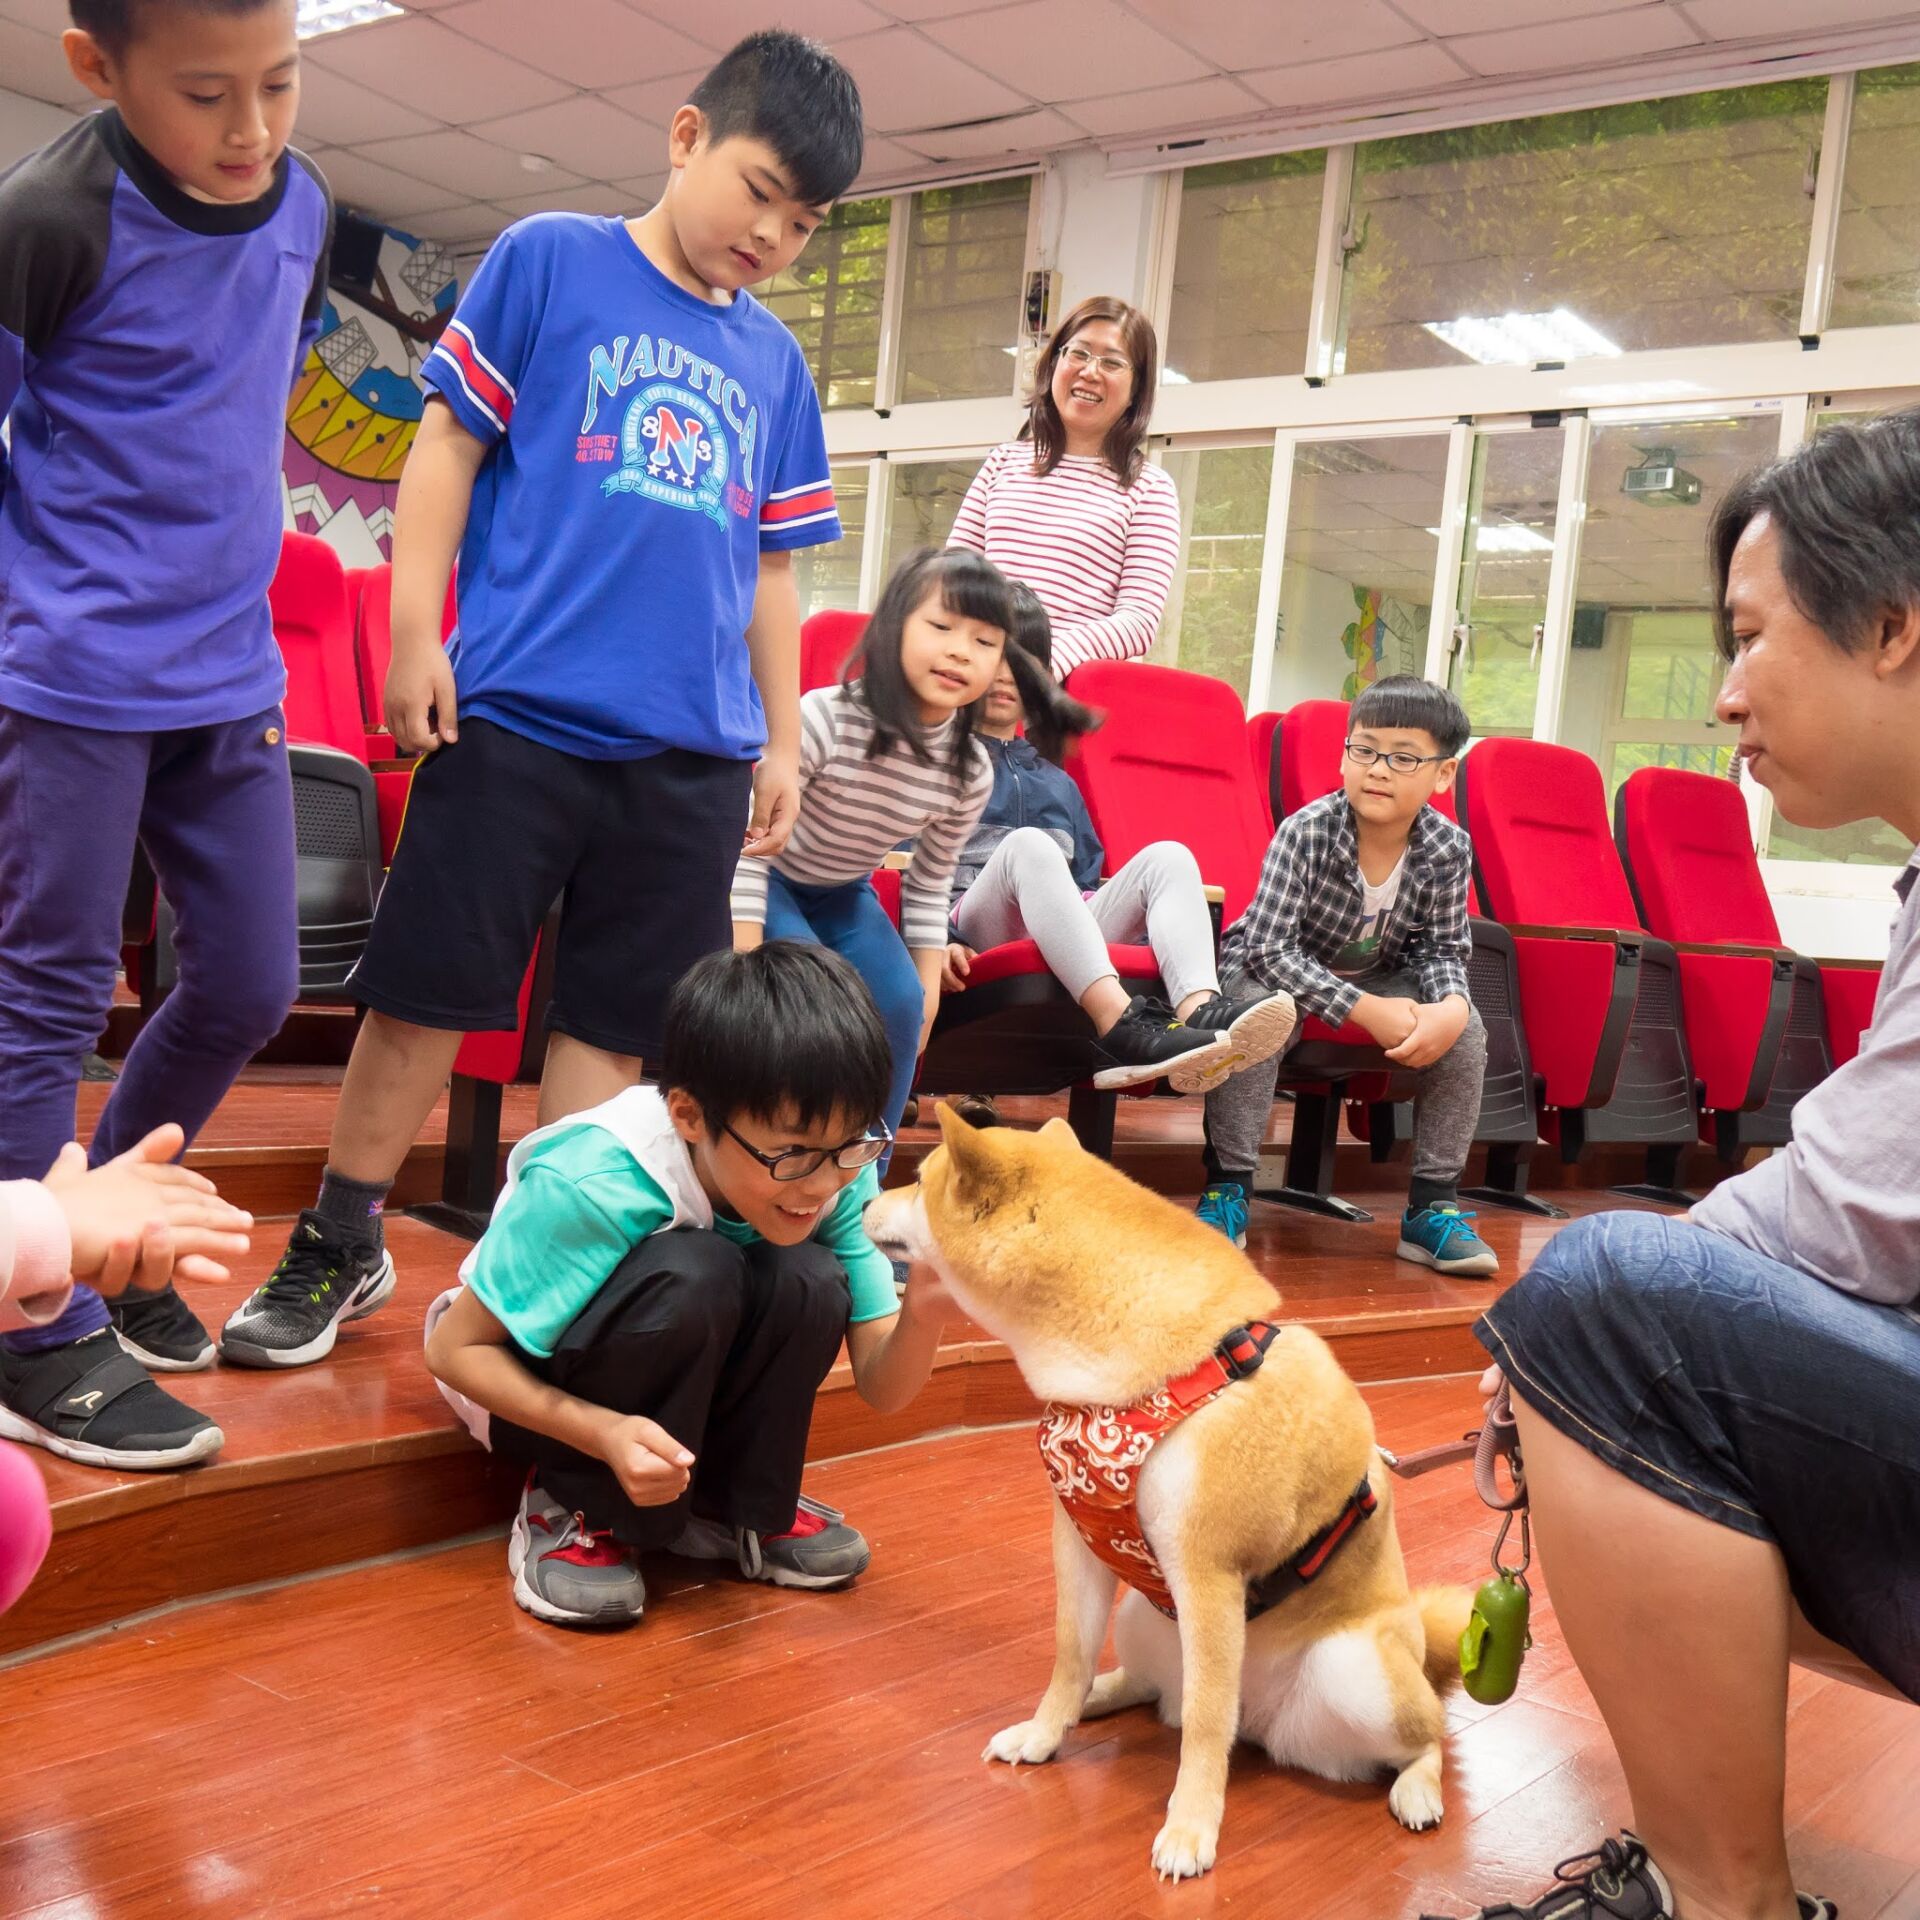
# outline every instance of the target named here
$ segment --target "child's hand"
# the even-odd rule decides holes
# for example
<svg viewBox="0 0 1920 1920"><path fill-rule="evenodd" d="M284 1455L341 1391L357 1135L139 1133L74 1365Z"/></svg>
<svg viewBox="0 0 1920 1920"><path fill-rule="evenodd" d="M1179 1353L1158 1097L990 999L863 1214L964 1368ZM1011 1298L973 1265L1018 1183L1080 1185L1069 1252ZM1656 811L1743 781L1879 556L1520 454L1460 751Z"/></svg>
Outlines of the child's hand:
<svg viewBox="0 0 1920 1920"><path fill-rule="evenodd" d="M753 807L742 850L746 856L771 858L783 850L797 818L800 798L797 762L792 756L769 752L756 765L753 776Z"/></svg>
<svg viewBox="0 0 1920 1920"><path fill-rule="evenodd" d="M964 1318L962 1311L949 1293L937 1270L927 1263L915 1261L907 1266L906 1289L901 1301L902 1309L921 1321L940 1324Z"/></svg>
<svg viewBox="0 0 1920 1920"><path fill-rule="evenodd" d="M687 1488L694 1456L654 1421L638 1416L622 1416L607 1428L601 1451L629 1500L642 1507L672 1504Z"/></svg>
<svg viewBox="0 0 1920 1920"><path fill-rule="evenodd" d="M457 739L457 699L453 667L443 646L437 643L430 646L395 647L384 691L384 716L402 754L419 754L440 743L450 744Z"/></svg>
<svg viewBox="0 0 1920 1920"><path fill-rule="evenodd" d="M946 947L941 977L942 991L956 993L966 990L971 959L976 956L974 950L959 942L952 942Z"/></svg>
<svg viewBox="0 0 1920 1920"><path fill-rule="evenodd" d="M185 1143L182 1129L172 1124L154 1131L123 1155L97 1169L88 1170L84 1151L75 1143L64 1148L44 1183L66 1214L72 1247L71 1272L111 1299L131 1285L142 1291L158 1291L177 1273L183 1279L223 1281L230 1276L222 1261L247 1252L252 1216L220 1199L212 1183L200 1174L170 1163Z"/></svg>
<svg viewBox="0 0 1920 1920"><path fill-rule="evenodd" d="M1420 1006L1410 998L1363 995L1354 1010L1352 1018L1393 1056L1395 1050L1411 1038L1416 1028Z"/></svg>
<svg viewBox="0 0 1920 1920"><path fill-rule="evenodd" d="M1464 1029L1470 1009L1458 996L1451 995L1435 1005L1416 1005L1414 1029L1402 1043L1387 1049L1388 1058L1408 1067L1422 1069L1431 1065L1449 1051Z"/></svg>

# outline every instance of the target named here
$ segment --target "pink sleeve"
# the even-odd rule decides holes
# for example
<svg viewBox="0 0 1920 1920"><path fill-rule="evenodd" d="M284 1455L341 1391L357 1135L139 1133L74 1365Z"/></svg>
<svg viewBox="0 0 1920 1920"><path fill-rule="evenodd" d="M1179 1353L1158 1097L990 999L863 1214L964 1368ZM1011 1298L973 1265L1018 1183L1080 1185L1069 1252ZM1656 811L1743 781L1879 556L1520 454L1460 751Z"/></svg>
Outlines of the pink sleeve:
<svg viewBox="0 0 1920 1920"><path fill-rule="evenodd" d="M71 1248L65 1216L51 1193L38 1181L0 1182L0 1332L48 1323L64 1310L71 1291Z"/></svg>
<svg viewBox="0 0 1920 1920"><path fill-rule="evenodd" d="M1094 659L1124 660L1144 656L1152 648L1181 553L1178 493L1164 471L1148 465L1136 485L1114 611L1100 619L1054 631L1053 672L1063 681L1074 668Z"/></svg>
<svg viewBox="0 0 1920 1920"><path fill-rule="evenodd" d="M949 547L964 547L984 554L986 538L986 503L1001 456L1001 449L997 448L989 453L967 489L947 542Z"/></svg>

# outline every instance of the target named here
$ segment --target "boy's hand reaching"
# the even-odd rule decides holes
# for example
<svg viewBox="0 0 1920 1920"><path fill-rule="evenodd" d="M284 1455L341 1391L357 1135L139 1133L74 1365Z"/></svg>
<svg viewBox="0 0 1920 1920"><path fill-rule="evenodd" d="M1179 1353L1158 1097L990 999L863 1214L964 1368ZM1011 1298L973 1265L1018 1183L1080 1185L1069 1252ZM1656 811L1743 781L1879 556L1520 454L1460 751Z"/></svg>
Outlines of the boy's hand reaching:
<svg viewBox="0 0 1920 1920"><path fill-rule="evenodd" d="M141 1291L159 1291L176 1274L183 1279L221 1281L230 1277L223 1261L248 1251L252 1216L220 1199L210 1180L172 1162L185 1143L181 1127L169 1124L154 1131L127 1152L92 1171L79 1144L66 1146L43 1182L66 1216L72 1248L71 1273L111 1299L132 1286Z"/></svg>
<svg viewBox="0 0 1920 1920"><path fill-rule="evenodd" d="M672 1504L687 1488L695 1456L656 1423L642 1416L621 1416L607 1426L601 1452L629 1500L642 1507Z"/></svg>
<svg viewBox="0 0 1920 1920"><path fill-rule="evenodd" d="M1413 1030L1401 1044L1387 1048L1388 1057L1402 1065L1417 1069L1428 1067L1451 1049L1466 1025L1470 1010L1467 1002L1456 995L1450 995L1435 1005L1416 1005Z"/></svg>
<svg viewBox="0 0 1920 1920"><path fill-rule="evenodd" d="M976 952L961 942L952 942L946 948L941 977L941 987L944 992L956 993L966 990L971 961Z"/></svg>
<svg viewBox="0 0 1920 1920"><path fill-rule="evenodd" d="M792 756L768 751L756 765L753 776L753 807L742 850L745 856L771 858L783 850L797 818L799 805L798 761Z"/></svg>
<svg viewBox="0 0 1920 1920"><path fill-rule="evenodd" d="M439 744L450 744L457 739L457 699L453 667L444 647L436 641L430 645L395 647L384 691L384 712L397 746L403 754L420 754Z"/></svg>

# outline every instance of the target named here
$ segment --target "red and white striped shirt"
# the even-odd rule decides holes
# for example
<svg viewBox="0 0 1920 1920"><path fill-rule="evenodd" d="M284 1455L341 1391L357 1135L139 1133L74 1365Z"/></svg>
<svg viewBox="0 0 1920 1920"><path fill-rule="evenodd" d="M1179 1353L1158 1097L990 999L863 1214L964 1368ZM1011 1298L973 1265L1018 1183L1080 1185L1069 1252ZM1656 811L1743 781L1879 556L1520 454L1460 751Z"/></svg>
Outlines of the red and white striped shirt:
<svg viewBox="0 0 1920 1920"><path fill-rule="evenodd" d="M1176 485L1163 469L1146 463L1132 489L1123 489L1103 458L1067 455L1048 476L1034 473L1032 443L1015 441L993 448L967 491L948 542L980 551L1002 571L1033 588L1052 620L1053 671L1063 681L1075 667L1095 659L1121 660L1143 656L1152 646L1180 556L1180 520Z"/></svg>

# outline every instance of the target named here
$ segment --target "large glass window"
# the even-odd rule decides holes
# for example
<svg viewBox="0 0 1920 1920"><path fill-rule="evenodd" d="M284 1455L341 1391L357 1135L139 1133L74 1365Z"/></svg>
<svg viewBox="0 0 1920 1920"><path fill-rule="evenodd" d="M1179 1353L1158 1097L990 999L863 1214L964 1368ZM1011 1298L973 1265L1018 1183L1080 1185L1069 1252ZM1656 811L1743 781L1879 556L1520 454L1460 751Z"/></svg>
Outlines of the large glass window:
<svg viewBox="0 0 1920 1920"><path fill-rule="evenodd" d="M1165 664L1223 679L1245 699L1256 642L1256 617L1274 452L1270 441L1253 447L1221 447L1168 452L1164 463L1179 490L1183 536L1181 558L1152 658Z"/></svg>
<svg viewBox="0 0 1920 1920"><path fill-rule="evenodd" d="M1427 642L1448 451L1447 436L1431 434L1305 442L1294 449L1280 593L1280 624L1267 704L1279 710L1315 698L1354 698L1365 686L1392 673L1422 672Z"/></svg>
<svg viewBox="0 0 1920 1920"><path fill-rule="evenodd" d="M1167 377L1192 381L1301 372L1304 366L1325 166L1325 153L1316 151L1192 168L1182 176L1166 357Z"/></svg>
<svg viewBox="0 0 1920 1920"><path fill-rule="evenodd" d="M889 466L890 509L886 548L886 570L889 577L903 559L923 546L944 547L961 504L983 456L972 456L958 460L895 462Z"/></svg>
<svg viewBox="0 0 1920 1920"><path fill-rule="evenodd" d="M1920 64L1861 73L1857 78L1836 245L1830 324L1837 326L1905 324L1920 320Z"/></svg>
<svg viewBox="0 0 1920 1920"><path fill-rule="evenodd" d="M1025 177L923 191L913 196L908 222L899 361L899 398L914 401L1011 395L1014 388L1032 180Z"/></svg>
<svg viewBox="0 0 1920 1920"><path fill-rule="evenodd" d="M1554 362L1647 348L1782 339L1797 334L1810 231L1812 163L1819 142L1827 83L1805 80L1374 141L1357 150L1346 289L1346 371L1453 366L1471 361Z"/></svg>
<svg viewBox="0 0 1920 1920"><path fill-rule="evenodd" d="M823 408L873 406L892 200L872 198L840 202L816 232L797 261L769 282L761 297L772 312L789 326L803 347Z"/></svg>
<svg viewBox="0 0 1920 1920"><path fill-rule="evenodd" d="M830 471L844 537L837 543L800 549L795 556L795 571L803 618L825 609L857 609L860 605L860 580L868 507L868 464L865 460L832 464Z"/></svg>

